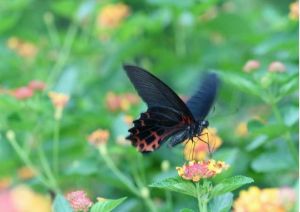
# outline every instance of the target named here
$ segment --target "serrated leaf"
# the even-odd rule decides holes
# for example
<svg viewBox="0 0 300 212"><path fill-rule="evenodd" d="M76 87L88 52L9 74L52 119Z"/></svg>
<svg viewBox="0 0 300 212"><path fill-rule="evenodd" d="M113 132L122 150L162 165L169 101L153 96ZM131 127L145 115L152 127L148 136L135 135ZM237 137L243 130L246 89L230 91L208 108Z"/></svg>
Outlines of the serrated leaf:
<svg viewBox="0 0 300 212"><path fill-rule="evenodd" d="M181 193L195 197L197 197L196 189L194 184L190 181L184 180L182 178L178 177L171 177L173 178L168 178L158 182L156 182L150 185L150 187L160 188L163 189L177 192Z"/></svg>
<svg viewBox="0 0 300 212"><path fill-rule="evenodd" d="M214 197L221 195L225 193L233 191L242 186L246 184L248 184L253 182L255 181L251 178L243 176L236 176L229 178L225 179L219 183L214 187L212 191L211 196Z"/></svg>
<svg viewBox="0 0 300 212"><path fill-rule="evenodd" d="M52 208L54 212L73 212L73 211L70 205L66 199L65 199L63 195L59 194L57 195L56 196L52 205Z"/></svg>
<svg viewBox="0 0 300 212"><path fill-rule="evenodd" d="M123 202L127 197L123 197L123 198L112 200L114 199L109 199L99 202L96 203L92 206L91 211L92 212L109 212L111 211Z"/></svg>
<svg viewBox="0 0 300 212"><path fill-rule="evenodd" d="M218 196L214 198L210 201L208 206L209 210L209 211L218 212L226 212L230 211L232 205L233 199L233 194L229 192L222 195Z"/></svg>

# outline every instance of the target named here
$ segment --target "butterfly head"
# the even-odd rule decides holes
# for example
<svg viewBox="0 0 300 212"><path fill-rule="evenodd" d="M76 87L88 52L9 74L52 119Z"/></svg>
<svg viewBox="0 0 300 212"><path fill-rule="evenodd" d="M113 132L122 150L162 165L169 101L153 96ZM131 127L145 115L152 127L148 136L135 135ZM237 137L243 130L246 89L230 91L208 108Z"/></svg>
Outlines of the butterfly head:
<svg viewBox="0 0 300 212"><path fill-rule="evenodd" d="M206 128L209 126L209 122L206 120L202 120L204 121L201 121L200 126L203 128L201 129Z"/></svg>

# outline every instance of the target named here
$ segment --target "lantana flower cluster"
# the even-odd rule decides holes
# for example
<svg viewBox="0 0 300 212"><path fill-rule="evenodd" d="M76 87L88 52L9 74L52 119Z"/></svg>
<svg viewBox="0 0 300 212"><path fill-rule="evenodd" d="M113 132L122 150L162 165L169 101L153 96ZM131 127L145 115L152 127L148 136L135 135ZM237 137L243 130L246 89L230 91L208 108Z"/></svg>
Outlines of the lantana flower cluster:
<svg viewBox="0 0 300 212"><path fill-rule="evenodd" d="M193 141L189 140L185 142L184 153L185 159L190 161L194 160L198 161L206 159L208 155L208 153L213 152L221 146L222 142L221 138L217 135L217 132L215 128L206 128L208 129L204 129L200 138L197 137L193 138ZM209 142L209 147L208 145Z"/></svg>
<svg viewBox="0 0 300 212"><path fill-rule="evenodd" d="M294 190L288 187L282 188L269 188L261 189L255 186L251 186L248 190L241 191L238 197L234 203L234 212L250 212L254 211L275 212L283 212L291 210L296 200L296 194Z"/></svg>
<svg viewBox="0 0 300 212"><path fill-rule="evenodd" d="M218 174L219 174L224 170L228 169L229 165L222 161L216 161L212 159L211 160L203 161L195 162L197 161L191 161L181 167L176 167L179 176L186 180L190 180L194 182L197 182L204 178L204 179L213 177Z"/></svg>
<svg viewBox="0 0 300 212"><path fill-rule="evenodd" d="M74 191L67 194L66 197L66 198L70 204L72 208L75 212L84 211L82 212L87 212L92 205L93 203L87 195L87 193L86 192L82 190L77 190L79 191Z"/></svg>
<svg viewBox="0 0 300 212"><path fill-rule="evenodd" d="M106 105L109 110L113 112L120 110L123 111L127 111L133 105L135 105L139 103L139 97L136 95L131 93L127 93L121 94L119 95L113 92L108 92L106 96Z"/></svg>
<svg viewBox="0 0 300 212"><path fill-rule="evenodd" d="M9 48L14 51L19 55L22 57L27 58L34 58L36 55L38 51L38 49L36 45L32 43L28 42L16 37L12 37L8 39L7 44L8 48Z"/></svg>
<svg viewBox="0 0 300 212"><path fill-rule="evenodd" d="M0 94L6 94L14 97L19 100L25 100L30 98L36 93L34 92L42 91L46 88L46 84L42 81L38 80L31 80L27 85L23 86L13 89L0 89Z"/></svg>
<svg viewBox="0 0 300 212"><path fill-rule="evenodd" d="M103 7L98 16L98 21L99 27L110 28L114 28L118 26L123 20L125 18L128 16L130 12L129 8L126 4L120 3L116 3L118 4L110 4Z"/></svg>

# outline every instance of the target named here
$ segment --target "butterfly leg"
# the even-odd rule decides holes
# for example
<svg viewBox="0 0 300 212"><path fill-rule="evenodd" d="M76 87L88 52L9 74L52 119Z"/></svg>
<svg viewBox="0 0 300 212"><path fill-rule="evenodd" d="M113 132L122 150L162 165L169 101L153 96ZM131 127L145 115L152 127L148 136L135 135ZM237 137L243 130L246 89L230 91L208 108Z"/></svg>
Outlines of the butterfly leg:
<svg viewBox="0 0 300 212"><path fill-rule="evenodd" d="M189 155L188 159L190 160L194 160L194 156L195 146L195 140L194 142L193 138L188 141L193 143L191 143L192 145L192 147L190 152Z"/></svg>
<svg viewBox="0 0 300 212"><path fill-rule="evenodd" d="M208 133L205 133L201 134L199 137L198 135L199 140L200 140L205 143L207 144L210 158L212 158L212 153L210 145L209 137ZM204 141L202 138L201 140L201 136L202 136L205 135L207 136L207 141Z"/></svg>

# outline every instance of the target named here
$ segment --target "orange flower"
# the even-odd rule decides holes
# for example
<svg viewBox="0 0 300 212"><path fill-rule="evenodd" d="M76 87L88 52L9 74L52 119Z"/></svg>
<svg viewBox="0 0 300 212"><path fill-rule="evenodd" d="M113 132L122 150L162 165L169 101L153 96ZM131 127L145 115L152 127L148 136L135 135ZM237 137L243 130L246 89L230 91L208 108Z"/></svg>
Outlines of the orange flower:
<svg viewBox="0 0 300 212"><path fill-rule="evenodd" d="M8 188L12 183L12 178L10 177L3 177L5 178L1 178L0 181L0 191L6 189L4 188Z"/></svg>
<svg viewBox="0 0 300 212"><path fill-rule="evenodd" d="M54 107L57 108L64 108L68 102L69 100L69 96L62 93L54 92L49 92L48 95L51 100Z"/></svg>
<svg viewBox="0 0 300 212"><path fill-rule="evenodd" d="M187 164L185 164L181 167L176 167L179 176L186 180L190 180L194 182L198 182L199 181L203 178L209 178L213 177L218 174L219 174L224 170L228 169L229 165L222 161L216 161L212 159L212 160L196 162L197 161L191 161Z"/></svg>
<svg viewBox="0 0 300 212"><path fill-rule="evenodd" d="M18 54L23 57L28 58L32 58L36 56L37 52L37 48L34 44L27 42L21 40L21 39L14 37L12 37L8 39L7 44L8 47L13 50Z"/></svg>
<svg viewBox="0 0 300 212"><path fill-rule="evenodd" d="M259 68L260 66L260 62L257 60L248 60L244 66L243 69L243 71L249 73Z"/></svg>
<svg viewBox="0 0 300 212"><path fill-rule="evenodd" d="M203 160L206 158L209 151L213 152L214 151L221 146L222 142L221 138L217 135L216 129L213 128L203 129L201 137L200 138L196 137L193 138L194 142L190 140L184 142L185 145L184 150L184 155L187 161L188 160L194 160L198 161ZM210 146L210 150L208 147L207 142Z"/></svg>
<svg viewBox="0 0 300 212"><path fill-rule="evenodd" d="M18 174L18 175L21 179L26 180L33 178L35 175L36 177L36 173L31 169L27 167L23 167L17 170Z"/></svg>
<svg viewBox="0 0 300 212"><path fill-rule="evenodd" d="M239 137L244 137L248 135L248 127L246 122L240 122L237 126L235 130L236 135L241 136Z"/></svg>
<svg viewBox="0 0 300 212"><path fill-rule="evenodd" d="M100 146L106 144L108 140L110 135L108 130L99 129L97 130L96 130L89 135L87 139L89 143L96 146Z"/></svg>
<svg viewBox="0 0 300 212"><path fill-rule="evenodd" d="M261 189L257 187L253 186L246 191L241 191L239 196L234 203L234 212L254 212L258 211L271 212L283 212L288 211L292 208L286 208L283 196L282 197L281 189L275 188L271 188ZM295 199L288 199L288 201L292 202L289 207L295 202ZM289 194L290 192L292 190L289 190ZM295 191L294 194L292 195L295 195Z"/></svg>
<svg viewBox="0 0 300 212"><path fill-rule="evenodd" d="M98 23L100 27L109 28L114 28L118 26L123 20L125 18L129 15L129 7L126 5L122 3L118 3L116 4L110 4L103 7L98 16Z"/></svg>
<svg viewBox="0 0 300 212"><path fill-rule="evenodd" d="M54 117L56 120L60 120L61 119L64 107L65 107L69 100L69 96L62 93L53 92L49 92L48 95L55 109Z"/></svg>
<svg viewBox="0 0 300 212"><path fill-rule="evenodd" d="M299 2L297 1L292 3L291 3L289 7L290 9L289 18L292 20L298 20L299 18Z"/></svg>
<svg viewBox="0 0 300 212"><path fill-rule="evenodd" d="M274 61L269 65L268 70L270 72L284 72L286 71L286 67L285 66L282 62L278 61Z"/></svg>
<svg viewBox="0 0 300 212"><path fill-rule="evenodd" d="M106 105L109 110L113 112L119 110L124 111L128 111L131 106L139 103L139 99L137 95L131 93L127 93L119 95L116 94L112 92L108 92L106 96Z"/></svg>

